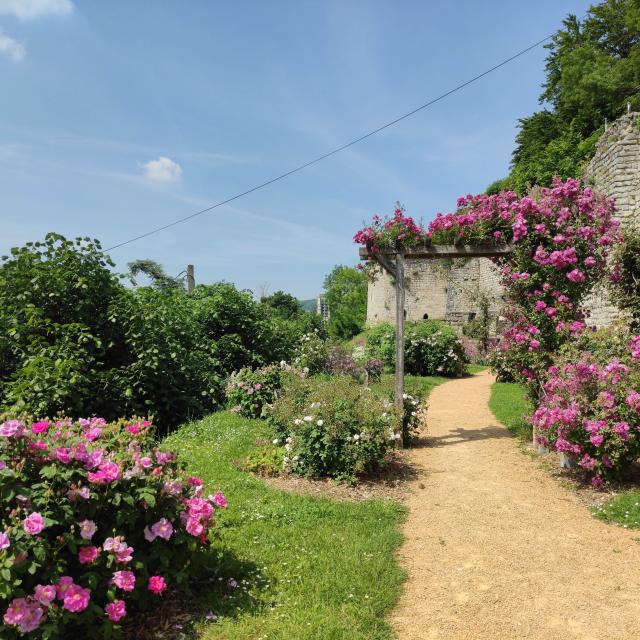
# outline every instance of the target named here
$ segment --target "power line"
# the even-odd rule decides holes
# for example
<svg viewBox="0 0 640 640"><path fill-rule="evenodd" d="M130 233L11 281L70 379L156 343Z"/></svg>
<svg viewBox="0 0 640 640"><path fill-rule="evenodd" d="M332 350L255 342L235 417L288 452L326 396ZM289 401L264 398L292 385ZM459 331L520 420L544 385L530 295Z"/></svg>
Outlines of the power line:
<svg viewBox="0 0 640 640"><path fill-rule="evenodd" d="M384 130L410 117L468 86L525 54L551 39L552 35L547 36L488 69L431 100L383 125L351 141L271 179L189 215L112 246L104 251L111 251L177 225L204 214L272 184L313 165L367 139Z"/></svg>

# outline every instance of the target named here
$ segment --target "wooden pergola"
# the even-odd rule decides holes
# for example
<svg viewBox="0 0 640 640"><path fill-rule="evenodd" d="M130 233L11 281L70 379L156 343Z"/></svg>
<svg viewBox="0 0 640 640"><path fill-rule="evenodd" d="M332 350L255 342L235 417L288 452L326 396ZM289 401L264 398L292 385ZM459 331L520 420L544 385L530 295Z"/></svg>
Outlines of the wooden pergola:
<svg viewBox="0 0 640 640"><path fill-rule="evenodd" d="M420 259L471 258L483 257L487 258L504 257L512 252L512 246L508 244L497 245L493 244L465 245L432 245L426 243L406 248L377 250L373 251L366 247L360 248L359 254L361 260L375 260L395 281L396 303L395 337L396 345L395 388L395 405L401 416L403 409L404 381L404 358L405 260Z"/></svg>

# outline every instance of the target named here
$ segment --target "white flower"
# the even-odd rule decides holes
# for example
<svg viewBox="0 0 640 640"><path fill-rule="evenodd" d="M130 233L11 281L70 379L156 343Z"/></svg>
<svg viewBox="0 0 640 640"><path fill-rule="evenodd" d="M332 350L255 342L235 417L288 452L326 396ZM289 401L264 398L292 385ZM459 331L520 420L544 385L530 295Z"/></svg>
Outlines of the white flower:
<svg viewBox="0 0 640 640"><path fill-rule="evenodd" d="M294 422L295 425L300 425L304 423L305 422L301 419L295 419Z"/></svg>
<svg viewBox="0 0 640 640"><path fill-rule="evenodd" d="M316 424L321 427L322 425L323 427L324 422L321 418L320 420L318 420Z"/></svg>
<svg viewBox="0 0 640 640"><path fill-rule="evenodd" d="M281 444L280 443L280 439L277 439L277 438L272 441L272 444L277 445Z"/></svg>
<svg viewBox="0 0 640 640"><path fill-rule="evenodd" d="M313 417L311 416L304 416L303 420L306 422L311 422L313 419Z"/></svg>
<svg viewBox="0 0 640 640"><path fill-rule="evenodd" d="M416 416L417 415L415 411L411 412L412 417L413 416Z"/></svg>
<svg viewBox="0 0 640 640"><path fill-rule="evenodd" d="M408 399L409 397L409 395L405 393L403 395L403 399Z"/></svg>
<svg viewBox="0 0 640 640"><path fill-rule="evenodd" d="M360 435L359 434L355 434L353 437L354 442L355 441L358 441L360 439Z"/></svg>

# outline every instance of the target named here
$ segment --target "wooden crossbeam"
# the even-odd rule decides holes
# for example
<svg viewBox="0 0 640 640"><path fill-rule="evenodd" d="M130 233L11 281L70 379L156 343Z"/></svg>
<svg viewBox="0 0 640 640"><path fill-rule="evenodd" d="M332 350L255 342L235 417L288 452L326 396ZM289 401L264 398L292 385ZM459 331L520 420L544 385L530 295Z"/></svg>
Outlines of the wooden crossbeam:
<svg viewBox="0 0 640 640"><path fill-rule="evenodd" d="M450 258L473 257L498 257L510 254L513 250L513 246L509 244L500 245L480 244L478 245L421 245L403 249L404 259L431 259ZM375 256L365 247L361 247L359 251L360 260L375 259ZM397 253L395 249L377 251L378 255L393 259Z"/></svg>

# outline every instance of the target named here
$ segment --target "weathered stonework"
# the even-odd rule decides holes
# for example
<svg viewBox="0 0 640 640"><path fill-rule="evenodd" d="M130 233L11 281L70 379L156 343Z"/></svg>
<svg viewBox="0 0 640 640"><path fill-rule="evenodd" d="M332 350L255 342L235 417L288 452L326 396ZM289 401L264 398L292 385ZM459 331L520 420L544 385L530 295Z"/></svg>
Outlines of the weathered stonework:
<svg viewBox="0 0 640 640"><path fill-rule="evenodd" d="M610 125L598 141L596 153L584 170L584 179L598 190L616 199L617 217L621 220L622 228L636 226L640 223L640 113L633 112L623 116ZM589 313L588 324L599 327L608 325L620 316L620 312L612 302L604 287L590 295L585 304L585 308Z"/></svg>
<svg viewBox="0 0 640 640"><path fill-rule="evenodd" d="M472 258L453 261L439 260L411 260L406 263L405 285L406 291L406 320L417 321L425 318L443 320L460 327L476 316L479 311L478 304L479 295L484 293L489 297L491 314L494 318L500 314L502 290L497 270L490 260L482 258ZM372 325L384 321L395 322L395 291L393 283L387 273L378 276L374 283L369 283L367 313L367 324Z"/></svg>
<svg viewBox="0 0 640 640"><path fill-rule="evenodd" d="M492 318L500 315L503 290L496 269L489 259L475 258L449 265L442 261L418 260L407 262L406 305L406 318L410 321L422 320L427 313L428 318L447 321L461 327L478 313L478 293L489 295ZM640 225L640 113L633 112L623 116L610 125L598 142L596 153L584 170L584 179L598 190L615 199L622 228ZM389 275L383 274L370 284L368 292L367 324L372 325L382 321L395 322L395 291ZM606 326L620 316L620 312L612 303L604 286L590 295L584 306L589 313L588 322L594 326Z"/></svg>

